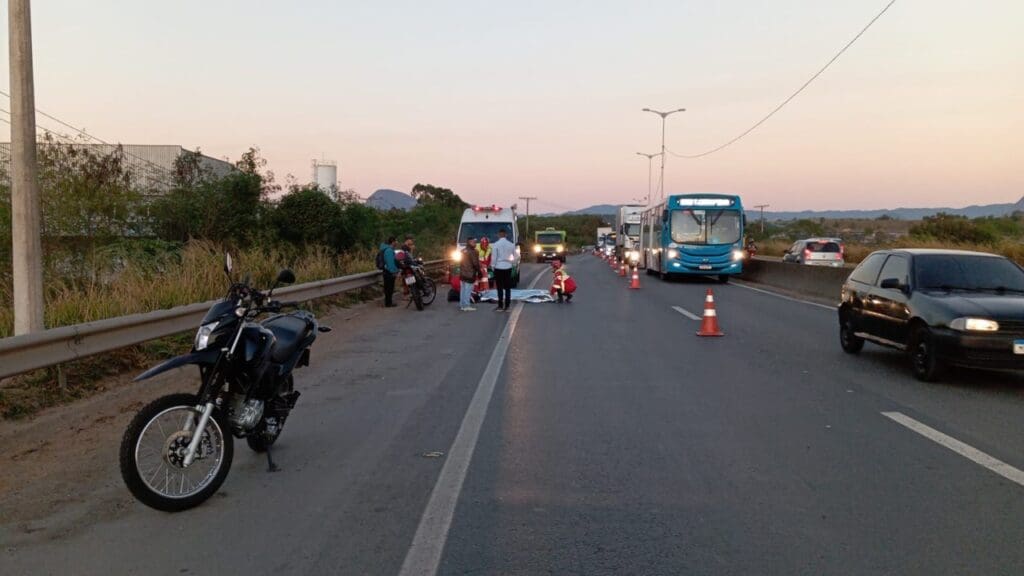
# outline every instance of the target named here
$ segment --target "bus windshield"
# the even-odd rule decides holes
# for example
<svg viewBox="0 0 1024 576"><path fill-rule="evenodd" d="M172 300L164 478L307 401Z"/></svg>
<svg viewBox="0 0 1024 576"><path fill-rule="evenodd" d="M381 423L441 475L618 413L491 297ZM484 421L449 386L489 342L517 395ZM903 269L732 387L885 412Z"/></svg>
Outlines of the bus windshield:
<svg viewBox="0 0 1024 576"><path fill-rule="evenodd" d="M505 229L507 234L511 234L512 223L508 222L463 222L460 229L458 239L458 244L465 244L468 238L474 238L479 242L483 237L487 237L492 244L499 239L498 230ZM512 241L511 236L507 235L506 238Z"/></svg>
<svg viewBox="0 0 1024 576"><path fill-rule="evenodd" d="M563 239L562 234L552 233L542 233L537 235L537 244L558 244L562 243Z"/></svg>
<svg viewBox="0 0 1024 576"><path fill-rule="evenodd" d="M631 224L627 224L625 228L625 234L632 237L639 236L640 232L640 224L636 223Z"/></svg>
<svg viewBox="0 0 1024 576"><path fill-rule="evenodd" d="M732 244L739 241L741 233L741 217L739 211L729 210L699 210L688 209L672 211L671 219L671 238L673 242L681 244L694 244L705 245Z"/></svg>

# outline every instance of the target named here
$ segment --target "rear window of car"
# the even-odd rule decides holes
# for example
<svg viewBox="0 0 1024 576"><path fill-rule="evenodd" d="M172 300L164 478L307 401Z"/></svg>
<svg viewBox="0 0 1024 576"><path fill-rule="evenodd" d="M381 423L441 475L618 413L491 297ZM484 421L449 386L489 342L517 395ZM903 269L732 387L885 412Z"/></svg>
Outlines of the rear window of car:
<svg viewBox="0 0 1024 576"><path fill-rule="evenodd" d="M836 253L841 252L841 248L839 244L835 242L807 242L806 249L811 252Z"/></svg>
<svg viewBox="0 0 1024 576"><path fill-rule="evenodd" d="M972 255L942 254L929 254L914 257L915 279L917 288L924 290L960 289L973 290L988 290L1003 289L1017 291L1024 291L1024 270L1011 261L1003 257Z"/></svg>

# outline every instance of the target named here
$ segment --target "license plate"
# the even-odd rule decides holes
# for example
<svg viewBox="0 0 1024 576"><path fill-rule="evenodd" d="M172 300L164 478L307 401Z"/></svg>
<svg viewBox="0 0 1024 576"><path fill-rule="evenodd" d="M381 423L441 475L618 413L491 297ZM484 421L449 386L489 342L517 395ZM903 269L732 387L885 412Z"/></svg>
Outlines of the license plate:
<svg viewBox="0 0 1024 576"><path fill-rule="evenodd" d="M414 285L416 282L416 278L413 276L409 276L404 279L405 284L408 285Z"/></svg>
<svg viewBox="0 0 1024 576"><path fill-rule="evenodd" d="M1015 340L1013 344L1013 350L1014 354L1024 354L1024 340Z"/></svg>
<svg viewBox="0 0 1024 576"><path fill-rule="evenodd" d="M712 265L708 264L703 264L699 265L699 267L700 270L710 270L712 269Z"/></svg>

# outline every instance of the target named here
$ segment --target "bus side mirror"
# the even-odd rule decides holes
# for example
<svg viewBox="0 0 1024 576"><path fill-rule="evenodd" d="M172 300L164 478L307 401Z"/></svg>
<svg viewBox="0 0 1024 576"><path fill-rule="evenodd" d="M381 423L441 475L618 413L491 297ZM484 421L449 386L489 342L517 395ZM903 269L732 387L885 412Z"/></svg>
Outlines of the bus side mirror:
<svg viewBox="0 0 1024 576"><path fill-rule="evenodd" d="M742 219L743 224L744 228L746 228L748 224L747 216L746 213L744 213Z"/></svg>

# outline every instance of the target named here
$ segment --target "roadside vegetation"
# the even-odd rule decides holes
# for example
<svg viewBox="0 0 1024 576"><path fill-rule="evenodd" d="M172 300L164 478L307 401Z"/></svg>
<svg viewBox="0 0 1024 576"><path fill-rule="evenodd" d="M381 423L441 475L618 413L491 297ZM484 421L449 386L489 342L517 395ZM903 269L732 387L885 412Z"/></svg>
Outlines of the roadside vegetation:
<svg viewBox="0 0 1024 576"><path fill-rule="evenodd" d="M352 191L325 190L293 181L280 186L255 147L243 153L229 173L216 175L204 169L198 153L180 156L172 174L163 176L156 187L137 184L146 180L133 173L121 148L101 155L91 149L47 141L39 149L44 259L45 326L51 328L215 299L224 293L223 253L230 250L237 270L250 273L257 284L268 285L283 266L294 270L299 283L372 270L375 252L385 236L413 234L420 257L442 258L445 244L454 236L465 203L450 189L418 183L411 192L419 203L413 210L384 212L365 206ZM87 395L106 376L137 368L189 347L190 335L165 339L0 382L0 415L14 418L53 404ZM0 173L0 338L13 335L10 196L9 177ZM352 301L352 295L316 304L320 308Z"/></svg>
<svg viewBox="0 0 1024 576"><path fill-rule="evenodd" d="M781 256L796 240L816 236L840 237L844 240L846 248L846 262L858 263L873 251L888 248L937 248L971 250L1001 254L1024 266L1024 212L1006 216L969 219L965 217L941 213L918 221L902 221L885 216L872 220L811 220L807 219L765 223L762 233L760 220L751 219L748 224L748 230L758 242L759 255Z"/></svg>

